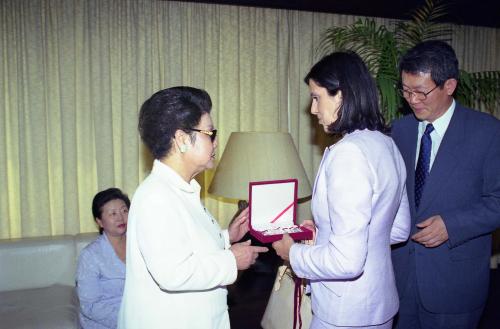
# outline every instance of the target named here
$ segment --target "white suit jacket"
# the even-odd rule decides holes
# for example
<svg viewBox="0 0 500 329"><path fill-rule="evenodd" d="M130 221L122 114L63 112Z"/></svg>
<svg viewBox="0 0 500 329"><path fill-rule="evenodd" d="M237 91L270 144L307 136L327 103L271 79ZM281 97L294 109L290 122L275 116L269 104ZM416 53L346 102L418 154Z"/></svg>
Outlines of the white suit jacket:
<svg viewBox="0 0 500 329"><path fill-rule="evenodd" d="M299 277L310 279L313 312L319 319L337 326L364 326L381 324L392 318L397 312L399 305L391 259L391 244L406 241L410 231L410 216L405 185L406 175L404 162L396 146L391 138L379 132L366 130L358 130L344 136L339 142L326 149L314 184L312 200L312 211L317 230L315 245L294 244L290 251L290 262L293 269Z"/></svg>
<svg viewBox="0 0 500 329"><path fill-rule="evenodd" d="M170 168L156 160L152 172L139 187L133 197L129 215L127 238L127 254L125 287L118 322L118 328L132 328L221 329L226 329L230 327L227 309L227 292L225 285L235 282L237 272L236 261L230 249L227 231L222 231L216 220L205 210L200 200L200 185L194 180L189 184Z"/></svg>

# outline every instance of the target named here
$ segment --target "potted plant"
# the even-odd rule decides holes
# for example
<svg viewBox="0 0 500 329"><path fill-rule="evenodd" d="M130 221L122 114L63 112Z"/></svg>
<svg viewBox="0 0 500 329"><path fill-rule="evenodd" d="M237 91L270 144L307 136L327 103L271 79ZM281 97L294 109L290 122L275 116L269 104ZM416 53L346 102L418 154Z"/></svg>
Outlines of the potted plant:
<svg viewBox="0 0 500 329"><path fill-rule="evenodd" d="M447 14L447 5L439 0L426 0L423 6L414 10L409 21L399 21L389 26L377 24L374 19L367 18L343 27L331 27L324 32L317 50L321 56L334 50L350 50L355 52L363 58L376 81L380 96L381 107L385 118L389 122L403 114L401 110L403 103L402 98L398 93L399 79L398 62L401 55L416 44L422 41L433 39L437 39L450 42L452 35L451 25L437 21ZM500 71L482 72L471 73L461 70L459 83L455 95L459 102L467 106L477 108L483 108L492 113L500 106Z"/></svg>

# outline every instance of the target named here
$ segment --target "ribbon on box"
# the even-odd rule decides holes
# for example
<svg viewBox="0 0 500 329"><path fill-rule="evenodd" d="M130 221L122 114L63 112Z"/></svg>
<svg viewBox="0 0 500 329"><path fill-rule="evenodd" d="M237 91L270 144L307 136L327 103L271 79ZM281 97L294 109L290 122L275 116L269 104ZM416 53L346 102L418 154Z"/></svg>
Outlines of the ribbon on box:
<svg viewBox="0 0 500 329"><path fill-rule="evenodd" d="M284 265L279 266L273 288L265 311L261 323L263 329L275 329L292 328L294 329L309 328L312 320L311 299L309 295L305 294L305 286L306 280L298 277L293 271L289 264L285 263ZM304 240L303 243L313 245L313 240Z"/></svg>
<svg viewBox="0 0 500 329"><path fill-rule="evenodd" d="M305 293L305 279L299 277L294 274L290 266L290 270L292 273L292 277L294 280L295 287L294 290L294 308L293 312L294 316L293 329L296 329L297 322L299 326L298 329L302 329L302 319L301 312L302 302L302 298ZM309 245L313 245L314 244L313 240L304 240L302 243ZM307 305L310 312L310 299ZM309 316L307 319L308 325L311 320Z"/></svg>
<svg viewBox="0 0 500 329"><path fill-rule="evenodd" d="M277 220L293 206L294 206L295 202L292 202L292 203L288 205L285 209L280 212L275 218L270 221L270 223L274 223Z"/></svg>
<svg viewBox="0 0 500 329"><path fill-rule="evenodd" d="M282 283L286 281L292 282L294 286L293 301L293 329L301 329L303 324L302 319L301 312L302 302L302 298L305 292L305 288L304 279L297 277L293 271L290 267L286 265L282 265L278 270L277 279L275 283L274 290L275 291L279 290ZM309 310L310 312L310 305L308 305Z"/></svg>
<svg viewBox="0 0 500 329"><path fill-rule="evenodd" d="M298 322L298 329L302 329L302 320L300 310L301 310L302 298L304 291L303 279L301 278L295 277L294 280L295 285L294 294L294 308L293 313L294 317L293 324L293 329L297 329L296 328Z"/></svg>

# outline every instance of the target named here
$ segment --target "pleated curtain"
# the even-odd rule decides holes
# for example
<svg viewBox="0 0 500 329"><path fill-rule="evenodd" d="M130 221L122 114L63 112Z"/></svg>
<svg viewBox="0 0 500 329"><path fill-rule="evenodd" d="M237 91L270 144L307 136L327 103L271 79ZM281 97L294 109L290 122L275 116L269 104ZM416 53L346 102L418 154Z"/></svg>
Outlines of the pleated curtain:
<svg viewBox="0 0 500 329"><path fill-rule="evenodd" d="M135 190L151 169L152 159L140 140L137 130L137 115L142 102L159 89L180 85L189 85L207 90L213 101L213 118L219 133L218 159L232 131L283 131L291 134L312 184L324 147L334 142L320 130L308 112L310 99L303 78L318 57L315 51L322 32L329 27L351 24L360 17L324 13L167 1L137 0L1 0L0 6L0 146L0 238L40 236L96 231L91 211L91 201L96 192L112 186L121 188L132 197ZM500 70L500 30L494 28L454 26L453 44L464 70ZM225 227L236 210L236 203L209 195L206 191L214 172L208 171L196 177L203 187L203 202ZM390 19L377 19L378 23L391 24Z"/></svg>

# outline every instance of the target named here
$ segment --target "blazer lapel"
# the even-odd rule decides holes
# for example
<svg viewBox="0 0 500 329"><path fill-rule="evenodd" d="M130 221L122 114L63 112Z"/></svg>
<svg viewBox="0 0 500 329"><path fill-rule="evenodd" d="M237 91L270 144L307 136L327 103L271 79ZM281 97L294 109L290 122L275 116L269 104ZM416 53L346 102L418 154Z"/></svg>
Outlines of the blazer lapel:
<svg viewBox="0 0 500 329"><path fill-rule="evenodd" d="M458 104L456 105L455 111L441 143L423 191L419 209L417 215L419 215L429 207L436 198L436 196L440 190L444 187L446 182L453 173L457 166L462 155L461 151L461 147L464 136L464 122L461 110Z"/></svg>

